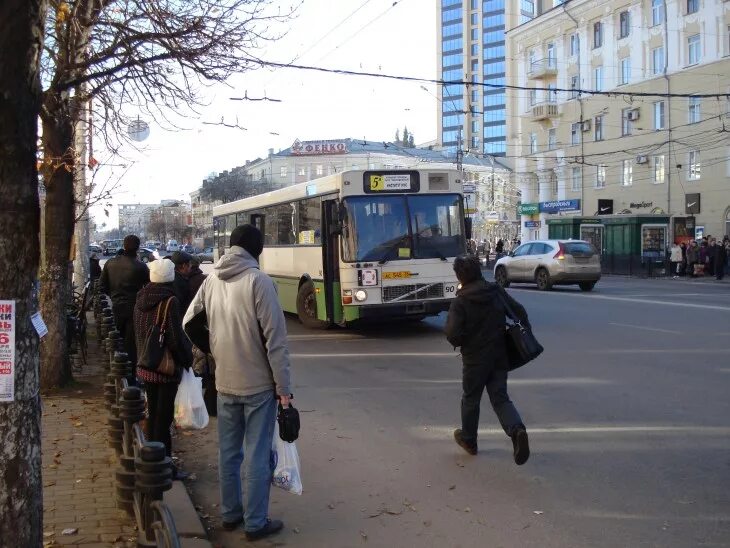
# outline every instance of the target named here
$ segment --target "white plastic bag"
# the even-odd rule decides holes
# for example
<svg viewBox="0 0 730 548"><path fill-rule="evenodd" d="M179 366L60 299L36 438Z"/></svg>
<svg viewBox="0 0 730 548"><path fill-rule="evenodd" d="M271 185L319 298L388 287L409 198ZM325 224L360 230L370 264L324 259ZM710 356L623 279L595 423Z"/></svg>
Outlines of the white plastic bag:
<svg viewBox="0 0 730 548"><path fill-rule="evenodd" d="M295 442L289 443L280 439L278 423L275 422L274 436L272 443L272 456L274 468L272 480L273 485L293 494L302 495L302 486L300 468L300 463L296 447Z"/></svg>
<svg viewBox="0 0 730 548"><path fill-rule="evenodd" d="M179 428L186 429L203 429L208 425L209 419L202 393L202 379L195 376L192 369L184 369L175 400L174 409L174 418Z"/></svg>

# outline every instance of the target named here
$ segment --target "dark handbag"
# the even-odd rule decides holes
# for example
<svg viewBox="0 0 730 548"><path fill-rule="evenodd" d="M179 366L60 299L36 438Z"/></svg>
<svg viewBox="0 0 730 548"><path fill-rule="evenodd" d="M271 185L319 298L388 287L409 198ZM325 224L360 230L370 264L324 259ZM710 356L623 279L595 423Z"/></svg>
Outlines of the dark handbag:
<svg viewBox="0 0 730 548"><path fill-rule="evenodd" d="M300 427L300 420L298 411L290 403L288 408L284 408L279 402L278 409L277 419L279 427L279 435L282 440L291 443L298 439Z"/></svg>
<svg viewBox="0 0 730 548"><path fill-rule="evenodd" d="M505 332L505 340L507 352L508 368L511 371L520 367L528 363L536 358L543 352L544 348L537 340L529 327L523 326L508 302L500 292L500 298L505 309L507 321L508 320Z"/></svg>
<svg viewBox="0 0 730 548"><path fill-rule="evenodd" d="M148 331L145 338L141 354L140 354L137 365L145 369L169 376L173 376L175 372L175 363L172 354L166 345L165 338L167 316L169 307L172 297L164 303L164 311L160 320L160 318L163 302L158 303L155 321Z"/></svg>

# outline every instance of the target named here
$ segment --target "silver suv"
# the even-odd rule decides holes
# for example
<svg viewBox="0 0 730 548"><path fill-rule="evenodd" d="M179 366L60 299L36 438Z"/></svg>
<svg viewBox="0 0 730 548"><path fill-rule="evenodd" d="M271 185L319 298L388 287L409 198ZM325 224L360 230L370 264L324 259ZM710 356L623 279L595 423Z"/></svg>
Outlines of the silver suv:
<svg viewBox="0 0 730 548"><path fill-rule="evenodd" d="M563 285L576 284L584 291L591 291L601 276L600 256L589 242L578 240L541 240L524 243L508 255L501 258L496 262L494 270L495 280L501 287L507 287L513 282L536 283L539 290L550 290L553 285Z"/></svg>

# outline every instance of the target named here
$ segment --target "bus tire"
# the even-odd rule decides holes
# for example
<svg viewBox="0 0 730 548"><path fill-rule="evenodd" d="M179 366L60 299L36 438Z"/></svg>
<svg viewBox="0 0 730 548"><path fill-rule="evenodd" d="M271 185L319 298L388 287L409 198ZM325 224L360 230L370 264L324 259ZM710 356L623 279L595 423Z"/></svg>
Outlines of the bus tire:
<svg viewBox="0 0 730 548"><path fill-rule="evenodd" d="M301 285L298 291L296 304L297 312L300 322L306 327L312 329L327 329L328 323L317 318L317 308L315 288L313 282L309 280Z"/></svg>

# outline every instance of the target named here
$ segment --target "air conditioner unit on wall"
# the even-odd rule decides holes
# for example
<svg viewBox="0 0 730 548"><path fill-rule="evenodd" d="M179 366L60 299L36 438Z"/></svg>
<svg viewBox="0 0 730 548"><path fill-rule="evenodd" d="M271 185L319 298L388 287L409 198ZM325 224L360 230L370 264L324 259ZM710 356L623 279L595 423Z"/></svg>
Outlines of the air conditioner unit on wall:
<svg viewBox="0 0 730 548"><path fill-rule="evenodd" d="M585 132L589 132L591 129L591 120L584 120L582 123L582 131Z"/></svg>
<svg viewBox="0 0 730 548"><path fill-rule="evenodd" d="M640 115L640 110L638 109L633 109L628 112L628 120L633 121L635 121L639 119Z"/></svg>
<svg viewBox="0 0 730 548"><path fill-rule="evenodd" d="M636 163L639 164L643 164L648 163L648 156L644 155L640 155L636 157Z"/></svg>

